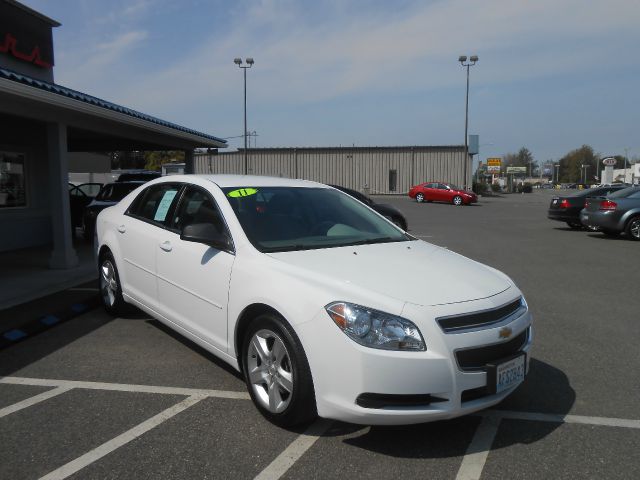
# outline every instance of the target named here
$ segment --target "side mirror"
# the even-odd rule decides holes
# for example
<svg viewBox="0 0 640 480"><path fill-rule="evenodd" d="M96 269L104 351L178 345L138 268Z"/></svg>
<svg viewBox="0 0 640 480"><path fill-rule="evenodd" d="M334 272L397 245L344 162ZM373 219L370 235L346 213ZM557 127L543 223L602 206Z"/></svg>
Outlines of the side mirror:
<svg viewBox="0 0 640 480"><path fill-rule="evenodd" d="M209 223L197 223L185 226L180 236L181 240L204 244L222 251L233 252L233 245L230 237L225 233L220 233L213 224Z"/></svg>

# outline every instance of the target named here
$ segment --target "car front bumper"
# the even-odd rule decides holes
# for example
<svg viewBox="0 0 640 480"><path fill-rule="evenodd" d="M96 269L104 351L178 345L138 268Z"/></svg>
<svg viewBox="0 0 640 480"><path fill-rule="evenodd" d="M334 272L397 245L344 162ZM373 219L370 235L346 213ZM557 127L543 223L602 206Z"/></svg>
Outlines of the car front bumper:
<svg viewBox="0 0 640 480"><path fill-rule="evenodd" d="M515 390L516 386L495 395L483 390L488 386L487 370L463 371L457 364L455 351L464 349L495 345L500 342L499 333L504 325L466 333L444 334L433 319L431 329L422 322L413 321L420 327L428 349L421 352L388 351L365 347L355 343L337 328L323 310L311 321L298 326L301 339L309 360L314 383L319 416L352 423L372 425L395 425L421 423L457 417L490 407L498 403ZM519 351L526 353L526 372L529 368L529 353L533 337L530 315L528 311L509 323L513 338L526 331L526 340ZM363 406L363 399L372 394L386 397L386 406L380 408ZM402 396L432 396L432 401L407 405ZM414 307L404 310L402 315L409 319L416 318L414 314L425 314L424 308ZM401 399L394 405L393 398ZM314 340L305 343L306 338Z"/></svg>

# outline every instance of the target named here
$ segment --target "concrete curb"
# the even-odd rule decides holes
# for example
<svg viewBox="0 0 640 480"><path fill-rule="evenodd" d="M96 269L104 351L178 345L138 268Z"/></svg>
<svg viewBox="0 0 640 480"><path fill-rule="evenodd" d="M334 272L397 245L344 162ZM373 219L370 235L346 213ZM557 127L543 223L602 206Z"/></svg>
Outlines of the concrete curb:
<svg viewBox="0 0 640 480"><path fill-rule="evenodd" d="M34 319L25 322L18 327L0 333L0 350L40 333L89 311L99 306L101 302L98 294L78 303L74 303L67 307L56 311L45 314Z"/></svg>

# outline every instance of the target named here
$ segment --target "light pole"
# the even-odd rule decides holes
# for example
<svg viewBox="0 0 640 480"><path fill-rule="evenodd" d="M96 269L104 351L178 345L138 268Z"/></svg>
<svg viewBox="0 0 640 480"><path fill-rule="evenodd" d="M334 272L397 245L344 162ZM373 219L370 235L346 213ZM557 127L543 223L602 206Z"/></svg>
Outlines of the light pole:
<svg viewBox="0 0 640 480"><path fill-rule="evenodd" d="M465 150L464 173L464 187L466 190L467 174L468 152L468 116L469 94L469 67L475 65L478 61L478 55L473 55L469 57L469 62L467 62L467 56L459 56L458 60L464 68L465 66L466 68L467 77L466 82L466 91L465 124L465 136L464 140Z"/></svg>
<svg viewBox="0 0 640 480"><path fill-rule="evenodd" d="M554 170L556 174L555 177L555 183L558 184L559 184L559 170L560 164L558 163L559 164L554 164Z"/></svg>
<svg viewBox="0 0 640 480"><path fill-rule="evenodd" d="M242 58L235 58L234 62L239 68L243 69L244 77L244 142L244 174L246 175L248 172L247 145L247 106L246 71L253 66L254 62L253 58L245 58L245 64L247 64L243 66Z"/></svg>
<svg viewBox="0 0 640 480"><path fill-rule="evenodd" d="M624 149L625 153L625 163L624 174L624 178L623 183L627 184L626 183L627 175L627 171L628 153L629 148L626 148Z"/></svg>

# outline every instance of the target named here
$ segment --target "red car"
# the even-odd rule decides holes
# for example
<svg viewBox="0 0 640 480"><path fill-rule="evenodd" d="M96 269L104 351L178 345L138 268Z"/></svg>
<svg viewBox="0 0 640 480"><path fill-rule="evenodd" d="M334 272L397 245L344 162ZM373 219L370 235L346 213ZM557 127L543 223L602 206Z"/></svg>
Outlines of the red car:
<svg viewBox="0 0 640 480"><path fill-rule="evenodd" d="M458 205L476 203L478 199L475 193L461 189L454 185L440 182L430 182L413 186L409 191L409 197L414 198L420 203L425 201L429 202L436 201L451 203Z"/></svg>

